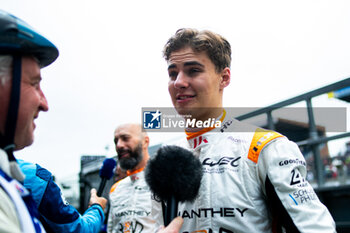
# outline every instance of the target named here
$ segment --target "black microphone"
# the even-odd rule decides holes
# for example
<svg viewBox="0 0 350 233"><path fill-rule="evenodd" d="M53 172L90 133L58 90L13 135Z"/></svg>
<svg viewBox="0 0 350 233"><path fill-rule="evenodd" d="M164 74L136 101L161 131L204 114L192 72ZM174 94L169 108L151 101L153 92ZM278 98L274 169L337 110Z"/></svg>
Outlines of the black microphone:
<svg viewBox="0 0 350 233"><path fill-rule="evenodd" d="M115 159L111 158L108 158L103 161L103 164L99 172L99 176L101 177L101 182L98 189L97 194L97 196L101 196L106 184L107 180L108 180L113 176L115 167L116 167L116 163Z"/></svg>
<svg viewBox="0 0 350 233"><path fill-rule="evenodd" d="M158 150L156 155L152 158L149 161L145 171L145 175L146 181L155 198L162 202L164 222L166 227L177 215L178 202L193 201L197 197L202 177L203 176L202 165L198 158L194 156L192 152L183 148L176 146L163 146Z"/></svg>

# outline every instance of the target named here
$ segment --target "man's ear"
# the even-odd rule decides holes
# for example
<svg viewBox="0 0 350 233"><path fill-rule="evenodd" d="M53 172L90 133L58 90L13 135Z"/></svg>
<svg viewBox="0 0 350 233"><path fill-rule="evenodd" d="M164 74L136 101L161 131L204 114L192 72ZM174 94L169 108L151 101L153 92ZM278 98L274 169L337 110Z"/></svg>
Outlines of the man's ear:
<svg viewBox="0 0 350 233"><path fill-rule="evenodd" d="M145 135L143 139L143 147L145 147L147 149L149 145L150 140L149 142L149 136L147 135Z"/></svg>
<svg viewBox="0 0 350 233"><path fill-rule="evenodd" d="M230 69L231 68L227 67L223 69L221 73L220 90L222 90L230 84L231 76Z"/></svg>

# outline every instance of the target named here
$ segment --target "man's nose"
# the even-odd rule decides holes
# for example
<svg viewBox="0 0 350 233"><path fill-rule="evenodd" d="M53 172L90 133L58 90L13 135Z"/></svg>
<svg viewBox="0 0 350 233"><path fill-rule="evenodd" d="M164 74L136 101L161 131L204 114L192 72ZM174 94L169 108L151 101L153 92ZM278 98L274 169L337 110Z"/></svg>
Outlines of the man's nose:
<svg viewBox="0 0 350 233"><path fill-rule="evenodd" d="M41 111L45 111L45 112L49 110L48 102L43 92L40 90L40 105L39 107Z"/></svg>
<svg viewBox="0 0 350 233"><path fill-rule="evenodd" d="M179 72L174 83L175 88L178 88L179 89L188 87L189 83L188 81L189 81L187 76L184 72L180 71L182 72Z"/></svg>
<svg viewBox="0 0 350 233"><path fill-rule="evenodd" d="M124 141L119 139L117 143L116 144L116 149L118 150L124 148L125 148L125 142Z"/></svg>

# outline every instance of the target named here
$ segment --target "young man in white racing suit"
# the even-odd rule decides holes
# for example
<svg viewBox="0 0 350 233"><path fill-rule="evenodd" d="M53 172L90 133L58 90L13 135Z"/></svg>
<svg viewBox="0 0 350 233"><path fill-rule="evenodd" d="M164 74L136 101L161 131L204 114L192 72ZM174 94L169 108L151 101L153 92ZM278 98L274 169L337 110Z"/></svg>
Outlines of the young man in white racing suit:
<svg viewBox="0 0 350 233"><path fill-rule="evenodd" d="M107 225L107 232L110 233L128 232L147 233L154 233L156 229L155 221L151 214L151 193L144 177L144 169L149 158L148 148L149 144L149 138L145 132L142 132L140 124L125 124L118 127L114 133L114 140L118 157L118 164L120 168L126 171L127 177L118 181L112 186L109 197L110 201L110 208Z"/></svg>
<svg viewBox="0 0 350 233"><path fill-rule="evenodd" d="M186 128L187 139L177 144L192 151L201 160L203 167L203 176L198 196L193 203L187 202L178 204L178 212L184 221L180 232L232 233L243 232L335 232L335 223L327 208L320 202L312 187L306 180L306 163L297 145L278 133L261 129L257 127L239 122L226 114L222 104L223 89L230 84L231 47L227 40L217 34L207 31L199 31L192 29L179 29L173 37L169 39L164 49L164 56L168 63L169 82L168 89L174 106L178 113L188 119L202 122L213 118L221 122L221 127L201 128ZM163 224L161 204L154 199L153 212L159 225Z"/></svg>

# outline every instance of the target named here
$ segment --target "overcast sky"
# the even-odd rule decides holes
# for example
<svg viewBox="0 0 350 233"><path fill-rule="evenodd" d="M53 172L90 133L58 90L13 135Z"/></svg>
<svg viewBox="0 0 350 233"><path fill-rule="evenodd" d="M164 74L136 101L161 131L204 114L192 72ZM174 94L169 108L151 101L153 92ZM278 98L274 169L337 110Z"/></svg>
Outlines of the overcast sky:
<svg viewBox="0 0 350 233"><path fill-rule="evenodd" d="M167 67L161 52L166 41L178 28L189 27L212 30L226 37L232 46L232 80L230 86L224 91L224 105L228 107L263 107L341 80L350 77L350 0L295 0L291 1L275 0L226 0L208 1L204 0L150 1L140 0L128 1L106 0L91 1L87 0L0 0L0 8L23 19L51 40L60 49L60 56L56 62L42 70L42 87L49 103L49 111L40 115L36 122L35 141L32 146L16 153L17 157L38 163L47 168L59 178L79 173L80 155L114 154L113 131L118 124L130 122L141 122L141 107L172 107L167 90ZM151 134L151 144L160 142L163 136Z"/></svg>

